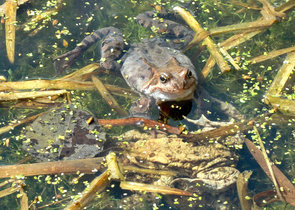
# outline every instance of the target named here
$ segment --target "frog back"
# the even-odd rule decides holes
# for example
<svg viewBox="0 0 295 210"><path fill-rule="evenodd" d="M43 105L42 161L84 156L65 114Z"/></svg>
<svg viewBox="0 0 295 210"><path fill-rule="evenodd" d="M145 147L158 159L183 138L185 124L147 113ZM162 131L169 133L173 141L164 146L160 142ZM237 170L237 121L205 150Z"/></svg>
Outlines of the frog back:
<svg viewBox="0 0 295 210"><path fill-rule="evenodd" d="M142 94L149 96L150 95L145 93L145 89L147 89L147 86L159 86L158 79L160 78L155 75L164 74L171 75L171 78L177 78L181 73L177 70L179 67L187 69L191 73L193 77L197 80L197 76L193 65L187 56L186 56L181 52L177 50L166 47L162 47L150 41L144 42L134 45L129 49L125 56L125 60L121 68L121 72L128 85L136 91ZM176 68L171 68L171 61L174 60L177 64ZM160 91L167 91L162 88ZM170 98L174 98L172 94ZM171 99L167 98L166 101Z"/></svg>

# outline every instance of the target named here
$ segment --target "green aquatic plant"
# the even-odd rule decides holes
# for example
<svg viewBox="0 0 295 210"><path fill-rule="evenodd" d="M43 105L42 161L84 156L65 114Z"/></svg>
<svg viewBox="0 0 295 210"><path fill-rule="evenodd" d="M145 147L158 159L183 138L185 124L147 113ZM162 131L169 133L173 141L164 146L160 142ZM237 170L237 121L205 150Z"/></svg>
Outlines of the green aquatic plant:
<svg viewBox="0 0 295 210"><path fill-rule="evenodd" d="M41 23L42 29L33 37L28 36L27 32L20 32L17 36L17 48L16 65L11 66L1 57L1 65L2 73L9 76L9 80L21 80L35 78L52 78L56 75L52 62L53 58L74 47L88 34L97 29L108 26L114 26L121 29L128 43L139 42L143 39L158 35L140 26L135 22L134 17L144 11L153 10L155 6L162 6L157 8L170 9L176 5L181 5L193 12L196 18L205 29L257 20L260 15L259 11L244 8L229 1L204 0L184 1L175 0L171 1L155 0L144 1L138 0L104 0L100 1L90 0L86 1L66 1L64 7L53 17L48 17ZM270 108L262 101L265 93L276 74L277 69L281 66L284 55L258 64L250 64L250 59L256 56L261 55L273 50L288 47L294 44L294 31L290 30L294 26L295 12L288 13L288 19L283 22L279 22L247 42L227 51L236 60L240 60L241 71L234 70L225 74L221 74L216 66L202 85L214 96L218 98L223 98L227 101L234 104L246 117L251 118L261 113L268 112ZM52 203L76 194L83 189L87 183L83 182L84 175L79 174L71 176L58 175L54 176L37 176L26 179L29 198L39 205ZM295 158L294 149L294 120L290 119L287 124L265 125L260 125L261 136L264 141L272 159L283 167L285 172L292 178L295 169L292 164ZM72 103L79 108L90 110L95 116L107 119L120 117L110 109L98 94L91 91L71 91ZM13 163L17 162L27 155L21 148L21 142L24 137L18 134L19 130L15 130L4 135L0 150L0 155L5 163L9 161ZM100 58L99 48L99 43L81 56L70 71L74 71L78 68L94 62L98 62ZM19 119L24 115L31 115L36 111L11 109L6 112L1 112L1 118L5 125L12 119ZM205 49L198 58L193 55L199 46L196 46L187 53L194 62L199 73L210 55ZM98 206L103 207L109 202L122 200L113 195L117 193L116 188L111 192L104 192L98 200ZM123 79L113 74L106 75L101 78L106 83L127 87ZM41 1L33 1L32 10L41 14L53 6ZM257 176L255 185L260 187L252 191L258 191L266 185L271 186L271 183L262 178ZM133 99L117 97L119 102L126 111L131 105ZM19 25L27 20L26 12L22 9L19 13ZM213 38L216 42L220 42L229 37L229 33ZM113 128L112 135L120 134L129 128ZM291 100L295 98L291 90L284 91L283 95ZM163 197L155 195L155 200L160 200L155 209L165 205L162 201ZM1 204L12 205L14 198L1 200ZM148 206L144 195L139 198L144 203L144 207ZM172 203L175 207L179 207L179 200L175 199ZM54 25L49 22L54 19L59 21ZM283 2L277 0L272 2L278 5ZM28 24L31 28L37 24L33 22ZM68 41L68 47L64 44L63 40ZM73 178L75 185L69 184ZM203 198L195 196L191 200ZM5 146L9 141L10 147ZM0 55L5 54L2 49Z"/></svg>

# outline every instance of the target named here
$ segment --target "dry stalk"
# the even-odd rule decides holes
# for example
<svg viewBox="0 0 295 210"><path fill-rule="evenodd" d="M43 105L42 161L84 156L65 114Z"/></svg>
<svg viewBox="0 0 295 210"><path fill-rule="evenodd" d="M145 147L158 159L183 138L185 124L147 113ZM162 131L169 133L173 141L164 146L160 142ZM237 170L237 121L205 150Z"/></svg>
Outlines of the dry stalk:
<svg viewBox="0 0 295 210"><path fill-rule="evenodd" d="M15 45L15 33L16 29L15 26L16 22L16 18L17 4L15 0L6 0L5 13L6 20L5 21L5 30L6 48L7 54L9 62L13 64L14 63Z"/></svg>
<svg viewBox="0 0 295 210"><path fill-rule="evenodd" d="M291 47L278 50L276 50L269 52L265 55L261 55L251 59L250 60L249 62L254 64L255 63L259 63L264 61L270 59L274 58L283 54L289 53L295 51L295 46L293 46Z"/></svg>
<svg viewBox="0 0 295 210"><path fill-rule="evenodd" d="M39 163L25 164L20 164L12 165L0 166L0 178L4 178L18 176L16 175L30 176L50 174L56 174L65 173L63 174L76 173L78 170L82 173L92 174L104 168L102 164L104 158L89 158L87 159L69 160L50 162Z"/></svg>
<svg viewBox="0 0 295 210"><path fill-rule="evenodd" d="M222 55L221 56L220 51L213 41L208 35L206 38L204 38L203 44L206 45L210 53L213 57L218 65L221 71L222 72L229 71L230 69L229 65L227 63L224 59ZM196 32L197 35L206 33L206 32L197 21L189 12L182 8L178 6L174 7L174 10L178 12L181 16L187 23L192 29L192 30Z"/></svg>
<svg viewBox="0 0 295 210"><path fill-rule="evenodd" d="M285 86L286 83L290 77L290 76L292 73L295 66L295 52L291 52L290 54L289 52L284 62L284 63L278 72L273 81L266 94L266 97L271 96L276 96L280 95L281 92Z"/></svg>
<svg viewBox="0 0 295 210"><path fill-rule="evenodd" d="M115 99L109 92L104 85L97 77L93 76L92 75L92 80L96 88L101 95L109 105L112 108L119 114L124 117L126 117L130 114L120 107L120 106Z"/></svg>
<svg viewBox="0 0 295 210"><path fill-rule="evenodd" d="M245 171L241 173L240 173L237 180L237 188L239 199L241 204L242 210L251 210L251 203L248 190L248 183L249 179L252 174L252 171Z"/></svg>
<svg viewBox="0 0 295 210"><path fill-rule="evenodd" d="M263 143L259 133L256 126L253 126L253 128L258 138L257 138L263 155L270 174L271 176L272 181L274 185L278 196L280 200L284 200L283 198L278 184L272 167L273 163L272 164L268 157Z"/></svg>

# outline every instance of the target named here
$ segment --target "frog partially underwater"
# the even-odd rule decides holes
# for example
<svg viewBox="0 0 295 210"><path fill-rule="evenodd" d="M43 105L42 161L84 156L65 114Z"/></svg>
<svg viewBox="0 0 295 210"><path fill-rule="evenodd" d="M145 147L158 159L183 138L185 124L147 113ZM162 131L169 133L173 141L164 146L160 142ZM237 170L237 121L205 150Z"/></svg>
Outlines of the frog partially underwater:
<svg viewBox="0 0 295 210"><path fill-rule="evenodd" d="M147 193L129 193L124 197L123 201L117 199L115 206L131 206L135 209L150 209L154 203L161 202L168 204L171 209L239 209L235 190L235 184L240 173L236 166L239 158L237 154L237 150L243 143L244 137L240 135L221 137L215 139L186 142L187 136L178 136L174 135L158 134L156 138L152 135L147 133L141 133L135 130L130 130L113 139L118 139L118 146L122 149L118 155L118 162L125 168L124 175L126 180L134 182L139 182L147 184L152 184L155 189L158 186L167 186L184 190L194 193L193 199L183 196L164 196L156 199ZM161 173L163 170L171 173ZM138 171L133 168L139 168ZM144 169L147 173L143 173ZM145 199L143 203L141 199ZM125 167L128 166L129 170Z"/></svg>
<svg viewBox="0 0 295 210"><path fill-rule="evenodd" d="M95 31L90 35L85 37L77 47L70 51L54 59L54 64L59 74L66 68L69 67L78 56L99 40L103 40L101 46L101 60L100 64L102 68L115 71L119 70L129 86L141 95L141 98L131 110L131 114L142 113L147 111L152 101L156 101L157 103L169 101L180 101L191 100L197 87L197 77L194 66L188 57L181 52L194 37L194 32L187 27L174 21L161 18L172 15L167 12L163 12L156 14L150 11L136 16L138 23L149 29L154 28L158 33L165 34L165 38L159 37L142 41L136 44L126 45L122 34L119 29L112 27L103 28Z"/></svg>

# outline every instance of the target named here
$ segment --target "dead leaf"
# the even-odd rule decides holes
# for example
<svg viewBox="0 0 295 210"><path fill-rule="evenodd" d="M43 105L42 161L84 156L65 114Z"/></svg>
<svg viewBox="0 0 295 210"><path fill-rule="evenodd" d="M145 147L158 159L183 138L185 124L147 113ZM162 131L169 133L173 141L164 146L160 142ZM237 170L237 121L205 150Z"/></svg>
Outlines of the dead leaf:
<svg viewBox="0 0 295 210"><path fill-rule="evenodd" d="M295 206L295 188L294 186L286 176L274 165L272 167L275 177L280 189L283 199L288 203L293 206ZM245 142L250 152L253 156L257 162L271 180L271 176L262 153L250 140L246 139Z"/></svg>

